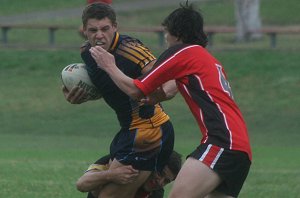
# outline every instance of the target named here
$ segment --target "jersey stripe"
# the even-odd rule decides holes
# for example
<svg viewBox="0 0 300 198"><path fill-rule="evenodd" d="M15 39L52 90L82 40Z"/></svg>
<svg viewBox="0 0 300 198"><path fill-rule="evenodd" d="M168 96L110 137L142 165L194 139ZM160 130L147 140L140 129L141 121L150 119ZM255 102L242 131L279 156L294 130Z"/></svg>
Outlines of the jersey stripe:
<svg viewBox="0 0 300 198"><path fill-rule="evenodd" d="M196 79L197 79L202 90L206 92L207 95L214 104L216 104L216 105L218 108L219 112L223 115L223 119L228 132L229 132L230 142L230 149L232 149L232 133L228 126L228 122L227 121L226 116L223 112L219 104L215 102L213 98L208 91L204 89L203 85L199 76L195 75L194 75Z"/></svg>
<svg viewBox="0 0 300 198"><path fill-rule="evenodd" d="M213 169L216 163L220 157L222 153L225 150L222 148L218 147L211 144L209 144L206 149L205 151L199 159L201 161L208 166Z"/></svg>
<svg viewBox="0 0 300 198"><path fill-rule="evenodd" d="M117 54L121 55L126 58L135 63L135 64L139 64L140 66L141 60L138 59L134 56L126 51L124 51L120 49L118 49L117 52Z"/></svg>
<svg viewBox="0 0 300 198"><path fill-rule="evenodd" d="M112 45L111 46L109 51L113 51L116 47L119 40L119 34L120 33L116 32L114 40Z"/></svg>
<svg viewBox="0 0 300 198"><path fill-rule="evenodd" d="M124 44L120 44L119 48L117 52L118 54L122 55L135 63L140 65L141 67L142 68L150 62L156 59L154 57L152 54L150 55L143 50L144 49L140 47L141 45L132 46L128 43Z"/></svg>
<svg viewBox="0 0 300 198"><path fill-rule="evenodd" d="M185 94L189 96L184 97L188 100L187 102L191 105L193 105L194 109L197 109L197 112L195 113L198 113L195 117L197 121L198 125L200 122L203 126L203 127L199 125L200 128L204 131L203 134L203 142L205 143L207 141L208 135L208 130L205 124L202 110L199 107L193 100L188 88L184 85L182 84L183 89L181 90L184 90Z"/></svg>

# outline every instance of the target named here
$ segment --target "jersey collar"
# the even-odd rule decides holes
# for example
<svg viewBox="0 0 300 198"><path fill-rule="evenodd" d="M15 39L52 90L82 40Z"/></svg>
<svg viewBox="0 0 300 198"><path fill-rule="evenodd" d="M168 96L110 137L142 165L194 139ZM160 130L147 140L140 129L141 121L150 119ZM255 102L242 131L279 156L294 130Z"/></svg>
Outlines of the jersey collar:
<svg viewBox="0 0 300 198"><path fill-rule="evenodd" d="M112 41L112 43L108 51L111 52L113 52L116 48L117 44L119 40L120 35L118 34L120 33L116 32L114 37Z"/></svg>

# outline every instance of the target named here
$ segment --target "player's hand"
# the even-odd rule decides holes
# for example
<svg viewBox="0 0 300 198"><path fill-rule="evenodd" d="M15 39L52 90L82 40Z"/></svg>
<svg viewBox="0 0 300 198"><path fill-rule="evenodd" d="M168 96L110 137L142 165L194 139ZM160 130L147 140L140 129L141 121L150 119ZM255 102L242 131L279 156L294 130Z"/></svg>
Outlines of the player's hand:
<svg viewBox="0 0 300 198"><path fill-rule="evenodd" d="M148 96L147 96L143 98L139 101L140 106L141 105L153 105L157 104L156 99L152 97Z"/></svg>
<svg viewBox="0 0 300 198"><path fill-rule="evenodd" d="M140 104L143 105L154 105L162 101L163 101L164 97L165 97L165 93L163 92L162 88L158 88L158 89L150 94L151 95L146 96L140 100Z"/></svg>
<svg viewBox="0 0 300 198"><path fill-rule="evenodd" d="M122 166L115 169L109 170L110 172L111 170L111 181L117 184L127 184L132 182L136 179L139 174L139 171L135 169L130 165L126 166Z"/></svg>
<svg viewBox="0 0 300 198"><path fill-rule="evenodd" d="M142 99L140 101L141 104L149 105L153 105L163 101L169 100L174 97L177 93L178 91L177 86L175 80L170 80L163 84L162 86L158 88L153 92L149 95Z"/></svg>
<svg viewBox="0 0 300 198"><path fill-rule="evenodd" d="M73 87L70 91L64 86L63 85L62 90L64 95L67 101L71 103L72 104L80 104L84 102L88 101L88 95L85 90L77 86Z"/></svg>
<svg viewBox="0 0 300 198"><path fill-rule="evenodd" d="M108 52L100 46L90 47L90 52L92 56L96 62L98 66L99 67L104 70L107 71L105 70L113 65L117 65L115 63L115 59L113 55Z"/></svg>

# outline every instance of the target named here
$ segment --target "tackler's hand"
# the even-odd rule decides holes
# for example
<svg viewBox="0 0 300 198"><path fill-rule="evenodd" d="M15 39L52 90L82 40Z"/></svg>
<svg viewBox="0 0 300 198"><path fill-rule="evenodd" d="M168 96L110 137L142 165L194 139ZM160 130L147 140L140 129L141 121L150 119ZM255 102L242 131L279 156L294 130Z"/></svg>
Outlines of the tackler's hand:
<svg viewBox="0 0 300 198"><path fill-rule="evenodd" d="M96 62L99 68L100 68L106 71L110 67L116 66L115 63L115 59L113 55L108 52L100 46L94 46L96 47L92 47L90 50L92 56Z"/></svg>
<svg viewBox="0 0 300 198"><path fill-rule="evenodd" d="M110 174L111 181L117 184L126 184L131 183L138 177L139 173L139 171L135 169L130 165L126 165L128 166L122 166L112 170L108 170L111 171Z"/></svg>

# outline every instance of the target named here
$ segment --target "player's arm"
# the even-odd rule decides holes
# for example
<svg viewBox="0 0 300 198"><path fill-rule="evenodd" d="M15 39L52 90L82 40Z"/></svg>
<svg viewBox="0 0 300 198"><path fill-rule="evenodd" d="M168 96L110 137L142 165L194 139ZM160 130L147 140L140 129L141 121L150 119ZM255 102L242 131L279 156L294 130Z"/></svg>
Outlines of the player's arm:
<svg viewBox="0 0 300 198"><path fill-rule="evenodd" d="M147 96L141 99L141 103L146 104L155 104L164 101L172 99L177 93L178 91L177 86L175 80L171 80L165 83L159 88L158 89Z"/></svg>
<svg viewBox="0 0 300 198"><path fill-rule="evenodd" d="M76 184L77 189L82 192L97 191L102 188L103 185L107 184L112 182L118 184L126 184L132 182L138 175L138 170L133 169L132 166L128 165L130 166L124 166L111 170L105 170L93 169L87 172L79 178Z"/></svg>
<svg viewBox="0 0 300 198"><path fill-rule="evenodd" d="M106 72L110 75L111 78L120 89L132 98L138 100L140 100L144 98L144 96L141 90L134 84L133 79L127 76L121 71L116 67L114 56L109 53L105 50L99 46L95 46L97 47L92 47L90 50L92 56L100 67ZM157 90L157 93L154 93L154 96L152 96L152 100L151 102L151 97L147 100L145 100L145 102L153 104L157 103L157 101L162 101L170 99L175 96L177 92L177 88L176 84L174 80L171 80L163 85L160 89ZM145 69L144 73L145 72L146 72L150 69ZM149 64L155 64L153 63L155 62L151 63ZM149 65L148 68L150 68Z"/></svg>
<svg viewBox="0 0 300 198"><path fill-rule="evenodd" d="M178 91L177 86L175 80L171 80L165 83L155 91L153 92L149 95L144 98L141 99L141 103L148 104L156 104L160 102L172 99L177 93ZM142 73L143 74L144 74L150 71L153 67L156 61L153 61L143 68Z"/></svg>

